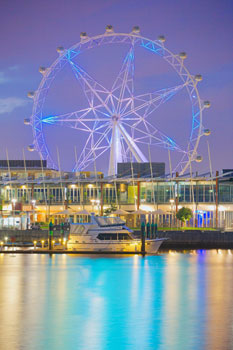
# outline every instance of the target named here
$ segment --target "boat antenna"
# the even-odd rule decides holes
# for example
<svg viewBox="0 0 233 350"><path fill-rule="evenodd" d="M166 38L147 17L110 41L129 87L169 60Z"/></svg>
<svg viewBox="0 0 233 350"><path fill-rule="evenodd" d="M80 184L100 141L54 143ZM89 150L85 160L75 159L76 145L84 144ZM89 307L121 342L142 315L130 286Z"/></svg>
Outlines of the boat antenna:
<svg viewBox="0 0 233 350"><path fill-rule="evenodd" d="M42 173L43 185L44 197L46 208L46 214L48 214L48 210L47 199L46 189L45 182L45 176L44 171L43 160L41 154L40 152L40 155L41 167Z"/></svg>
<svg viewBox="0 0 233 350"><path fill-rule="evenodd" d="M132 159L132 153L130 149L130 157L131 171L133 186L134 203L135 205L135 211L137 210L137 206L136 197L135 188L134 173Z"/></svg>
<svg viewBox="0 0 233 350"><path fill-rule="evenodd" d="M62 181L61 167L60 164L60 157L58 147L56 147L57 153L58 166L59 170L60 184L61 192L62 196L63 210L65 209L64 198L63 186Z"/></svg>
<svg viewBox="0 0 233 350"><path fill-rule="evenodd" d="M78 172L78 198L81 205L81 188L80 177L80 173L78 169L77 168L78 160L77 153L77 149L75 145L74 149L75 155L76 169Z"/></svg>
<svg viewBox="0 0 233 350"><path fill-rule="evenodd" d="M151 158L151 155L150 146L148 143L148 152L149 156L150 168L151 176L152 192L152 198L154 206L154 211L155 209L155 201L154 188L153 173Z"/></svg>
<svg viewBox="0 0 233 350"><path fill-rule="evenodd" d="M215 196L214 189L213 178L212 163L211 159L210 148L208 140L207 141L208 154L209 162L209 167L210 171L211 179L212 186L213 202L215 202Z"/></svg>
<svg viewBox="0 0 233 350"><path fill-rule="evenodd" d="M168 152L169 164L170 176L172 187L171 185L172 193L172 199L176 198L175 197L174 184L172 181L172 164L171 159L170 148L168 144Z"/></svg>
<svg viewBox="0 0 233 350"><path fill-rule="evenodd" d="M27 183L26 190L26 195L29 201L29 195L28 182L28 178L26 165L26 161L24 148L22 149L23 155L24 167L25 177L26 185Z"/></svg>
<svg viewBox="0 0 233 350"><path fill-rule="evenodd" d="M189 160L190 174L191 190L192 197L194 216L194 227L195 225L196 215L195 211L196 207L195 209L194 193L193 183L192 170L192 164L190 154L190 143L188 146L188 156Z"/></svg>

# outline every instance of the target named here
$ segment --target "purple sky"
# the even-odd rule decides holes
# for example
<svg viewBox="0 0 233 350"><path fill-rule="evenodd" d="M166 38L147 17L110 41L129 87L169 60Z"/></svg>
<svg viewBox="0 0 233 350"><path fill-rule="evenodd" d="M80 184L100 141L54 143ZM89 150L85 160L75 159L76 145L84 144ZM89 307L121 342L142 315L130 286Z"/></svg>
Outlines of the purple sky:
<svg viewBox="0 0 233 350"><path fill-rule="evenodd" d="M91 0L82 1L76 0L66 0L14 1L0 0L0 43L1 47L0 70L0 158L6 158L6 147L11 159L21 159L24 147L27 159L38 158L37 154L26 151L27 145L32 144L32 132L30 127L24 126L23 119L31 117L32 103L26 96L29 90L36 90L41 79L41 75L38 71L39 66L49 66L57 57L56 47L61 45L67 48L78 42L80 32L85 31L91 36L103 33L107 24L112 24L116 32L130 32L134 25L139 25L143 36L155 40L160 33L166 36L166 47L174 53L184 51L189 55L185 63L191 74L202 74L203 80L199 85L199 90L202 100L211 100L211 108L204 112L204 127L211 129L211 134L208 138L210 145L213 169L233 168L232 156L233 144L233 48L232 44L233 32L233 0L198 0L194 1L184 0L131 0L117 1ZM105 64L101 65L97 58L93 64L87 56L86 67L103 83L108 81L109 77ZM66 139L61 146L58 131L54 140L52 135L49 140L60 148L63 167L68 167L67 158L74 159L74 154L67 157L65 154L76 136L71 131L70 142ZM175 134L170 136L182 139L182 129L176 120L179 108L174 110L172 106L166 111L173 119L174 127L169 120L167 130L176 129ZM203 138L200 144L199 153L203 155L204 161L196 167L201 172L208 171L207 138ZM142 91L149 92L149 81L145 55L144 68L140 70L141 74ZM166 74L157 76L161 88L170 87ZM97 167L101 170L106 170L105 158L99 160ZM67 104L59 98L60 104L53 108L67 110ZM161 160L162 154L158 155L152 151L154 160ZM119 70L116 66L113 76ZM68 84L64 77L63 84ZM63 95L62 88L58 94Z"/></svg>

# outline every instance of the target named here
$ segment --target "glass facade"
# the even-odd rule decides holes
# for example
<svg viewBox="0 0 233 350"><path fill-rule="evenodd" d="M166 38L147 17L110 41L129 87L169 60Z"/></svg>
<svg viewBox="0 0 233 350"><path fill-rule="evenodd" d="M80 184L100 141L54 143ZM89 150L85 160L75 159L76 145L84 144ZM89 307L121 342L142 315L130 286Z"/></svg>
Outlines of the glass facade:
<svg viewBox="0 0 233 350"><path fill-rule="evenodd" d="M140 182L140 187L136 182L133 183L102 184L103 192L101 195L101 188L100 184L90 184L86 183L62 186L59 184L48 184L20 186L13 185L9 186L3 186L0 188L1 194L1 200L5 203L10 202L14 199L21 203L25 204L30 203L33 198L36 202L42 204L57 204L66 202L72 204L90 204L94 201L103 198L103 204L109 204L113 203L124 204L135 204L138 200L138 187L140 190L140 204L151 204L155 203L164 204L168 204L177 197L179 203L215 203L216 193L216 188L215 183L210 181L176 182L164 182L160 181L154 182ZM233 203L233 183L219 183L218 198L218 203Z"/></svg>
<svg viewBox="0 0 233 350"><path fill-rule="evenodd" d="M222 203L228 203L233 202L233 183L232 185L224 184L220 184L219 187L219 197Z"/></svg>

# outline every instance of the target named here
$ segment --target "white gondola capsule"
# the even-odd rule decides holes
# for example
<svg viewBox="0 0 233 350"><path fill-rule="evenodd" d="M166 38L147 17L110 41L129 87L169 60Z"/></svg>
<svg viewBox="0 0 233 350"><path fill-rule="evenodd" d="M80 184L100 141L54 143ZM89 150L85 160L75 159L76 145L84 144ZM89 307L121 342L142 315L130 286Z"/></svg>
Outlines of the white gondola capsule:
<svg viewBox="0 0 233 350"><path fill-rule="evenodd" d="M202 156L198 155L195 160L197 161L195 162L202 162L203 158Z"/></svg>
<svg viewBox="0 0 233 350"><path fill-rule="evenodd" d="M140 33L140 27L138 26L134 26L132 30L132 33L136 34Z"/></svg>
<svg viewBox="0 0 233 350"><path fill-rule="evenodd" d="M32 152L35 151L35 146L34 145L30 145L27 147L28 151Z"/></svg>
<svg viewBox="0 0 233 350"><path fill-rule="evenodd" d="M204 129L204 134L205 136L209 136L211 133L210 129Z"/></svg>
<svg viewBox="0 0 233 350"><path fill-rule="evenodd" d="M198 74L194 76L195 80L198 82L202 81L203 77L202 79L202 75Z"/></svg>
<svg viewBox="0 0 233 350"><path fill-rule="evenodd" d="M27 95L29 98L34 98L35 94L35 92L33 91L29 91Z"/></svg>
<svg viewBox="0 0 233 350"><path fill-rule="evenodd" d="M187 58L187 54L185 52L181 52L179 55L179 57L183 60Z"/></svg>
<svg viewBox="0 0 233 350"><path fill-rule="evenodd" d="M113 26L111 25L107 25L106 28L106 32L109 33L113 33L114 31Z"/></svg>
<svg viewBox="0 0 233 350"><path fill-rule="evenodd" d="M65 50L64 47L60 46L58 47L56 48L58 49L56 49L59 54L62 55L63 54Z"/></svg>
<svg viewBox="0 0 233 350"><path fill-rule="evenodd" d="M165 36L161 35L159 37L158 35L158 40L163 43L164 42L166 41Z"/></svg>
<svg viewBox="0 0 233 350"><path fill-rule="evenodd" d="M45 74L46 72L46 68L41 66L40 68L39 66L39 71L41 74Z"/></svg>
<svg viewBox="0 0 233 350"><path fill-rule="evenodd" d="M211 105L210 101L204 101L204 106L205 108L209 108Z"/></svg>
<svg viewBox="0 0 233 350"><path fill-rule="evenodd" d="M81 32L80 35L81 40L84 40L88 38L87 33L85 32Z"/></svg>
<svg viewBox="0 0 233 350"><path fill-rule="evenodd" d="M24 120L24 124L26 125L30 125L30 119L26 118Z"/></svg>

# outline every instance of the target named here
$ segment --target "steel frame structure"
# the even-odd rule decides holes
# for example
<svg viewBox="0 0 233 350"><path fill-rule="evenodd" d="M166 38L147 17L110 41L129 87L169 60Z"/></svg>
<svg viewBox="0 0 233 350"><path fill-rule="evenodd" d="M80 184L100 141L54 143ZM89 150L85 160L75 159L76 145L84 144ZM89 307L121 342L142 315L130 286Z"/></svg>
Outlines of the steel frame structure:
<svg viewBox="0 0 233 350"><path fill-rule="evenodd" d="M32 127L34 140L34 146L42 158L46 160L49 167L56 169L57 167L49 152L43 131L43 124L56 124L73 128L87 133L86 143L74 167L74 171L80 171L85 169L105 152L110 151L108 176L116 175L117 163L128 161L133 158L136 162L146 162L147 158L140 149L140 144L147 144L181 152L181 160L172 170L183 174L192 161L196 160L199 141L204 132L202 121L202 111L206 106L199 96L196 76L191 75L185 66L182 55L175 55L164 46L163 40L151 40L141 36L140 33L116 33L112 31L93 37L81 37L81 41L67 50L60 48L58 57L50 67L42 70L43 77L37 90L33 95L34 103L30 123ZM191 103L192 127L186 150L182 148L170 137L166 135L149 122L148 116L182 89L186 89ZM136 45L159 56L172 66L181 79L181 84L173 87L134 96L134 53ZM110 90L106 89L77 64L75 58L83 52L106 44L124 44L128 46L128 51L120 71ZM43 108L49 88L55 77L66 65L69 65L82 89L88 104L87 108L60 115L50 116L44 116Z"/></svg>

